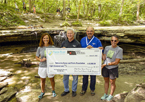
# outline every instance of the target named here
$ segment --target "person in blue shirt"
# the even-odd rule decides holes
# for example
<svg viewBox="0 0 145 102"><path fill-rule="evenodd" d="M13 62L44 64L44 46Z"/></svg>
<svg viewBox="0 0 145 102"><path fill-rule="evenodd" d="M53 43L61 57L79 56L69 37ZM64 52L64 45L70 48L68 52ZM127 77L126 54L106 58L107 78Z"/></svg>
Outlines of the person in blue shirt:
<svg viewBox="0 0 145 102"><path fill-rule="evenodd" d="M89 49L94 48L98 48L103 50L103 48L101 42L98 38L94 36L94 28L90 26L86 28L86 32L87 36L82 38L80 42L83 49L84 48L88 48ZM83 75L83 80L82 91L80 93L81 96L85 94L88 86L88 75ZM90 80L91 82L90 83L91 95L94 96L95 94L94 90L95 90L96 79L96 75L90 75L91 79Z"/></svg>

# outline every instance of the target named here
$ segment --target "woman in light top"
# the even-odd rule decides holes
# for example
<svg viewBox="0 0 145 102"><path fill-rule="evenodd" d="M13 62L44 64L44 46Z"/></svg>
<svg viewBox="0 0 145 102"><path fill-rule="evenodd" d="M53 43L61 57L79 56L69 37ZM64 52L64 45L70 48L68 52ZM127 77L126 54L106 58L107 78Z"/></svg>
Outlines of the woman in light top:
<svg viewBox="0 0 145 102"><path fill-rule="evenodd" d="M57 96L56 95L55 90L55 86L54 75L52 74L48 74L47 71L47 66L46 59L47 61L46 56L46 48L50 48L54 47L53 44L54 44L52 39L50 35L46 33L45 33L41 36L39 46L36 53L36 58L39 62L40 60L39 66L38 73L40 77L41 81L41 91L42 91L40 95L38 96L40 100L42 98L45 93L45 82L47 75L49 79L50 79L52 88L53 97Z"/></svg>
<svg viewBox="0 0 145 102"><path fill-rule="evenodd" d="M105 84L104 82L105 93L101 98L102 100L106 100L108 101L112 100L114 91L115 91L116 86L115 83L117 77L118 79L118 65L120 61L123 57L123 49L118 46L117 44L119 43L119 39L118 36L115 35L111 37L111 44L110 46L106 46L104 52L103 58L104 62L102 66L102 75L104 78ZM109 80L110 78L111 88L110 95L108 95L109 84Z"/></svg>

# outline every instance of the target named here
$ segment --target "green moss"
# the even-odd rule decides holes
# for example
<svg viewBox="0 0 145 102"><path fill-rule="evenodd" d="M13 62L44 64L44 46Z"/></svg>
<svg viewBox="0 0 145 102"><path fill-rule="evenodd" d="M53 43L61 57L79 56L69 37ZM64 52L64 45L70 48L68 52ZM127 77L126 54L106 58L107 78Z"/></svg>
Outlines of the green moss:
<svg viewBox="0 0 145 102"><path fill-rule="evenodd" d="M68 16L70 17L68 18L73 19L77 19L77 15L76 14L72 14ZM81 14L79 16L80 19L85 17Z"/></svg>
<svg viewBox="0 0 145 102"><path fill-rule="evenodd" d="M68 26L72 26L66 21L61 25L61 27Z"/></svg>
<svg viewBox="0 0 145 102"><path fill-rule="evenodd" d="M104 21L100 21L99 24L103 26L110 26L112 23L110 21L102 20Z"/></svg>
<svg viewBox="0 0 145 102"><path fill-rule="evenodd" d="M0 19L1 17L0 22L0 26L5 27L19 25L25 25L25 23L20 17L16 15L18 13L16 12L14 7L3 5L5 4L0 4Z"/></svg>
<svg viewBox="0 0 145 102"><path fill-rule="evenodd" d="M45 22L50 23L53 21L51 20L47 18L46 17Z"/></svg>
<svg viewBox="0 0 145 102"><path fill-rule="evenodd" d="M73 27L74 26L82 26L82 22L78 21L73 22L71 23Z"/></svg>

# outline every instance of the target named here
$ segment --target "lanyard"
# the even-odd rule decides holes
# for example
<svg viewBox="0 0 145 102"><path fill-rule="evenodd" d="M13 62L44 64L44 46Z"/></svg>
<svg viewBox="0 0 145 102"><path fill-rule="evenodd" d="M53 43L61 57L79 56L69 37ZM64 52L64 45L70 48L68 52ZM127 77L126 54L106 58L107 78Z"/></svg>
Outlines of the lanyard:
<svg viewBox="0 0 145 102"><path fill-rule="evenodd" d="M91 43L94 38L94 35L88 43L87 36L86 39L86 43L88 47L89 43Z"/></svg>

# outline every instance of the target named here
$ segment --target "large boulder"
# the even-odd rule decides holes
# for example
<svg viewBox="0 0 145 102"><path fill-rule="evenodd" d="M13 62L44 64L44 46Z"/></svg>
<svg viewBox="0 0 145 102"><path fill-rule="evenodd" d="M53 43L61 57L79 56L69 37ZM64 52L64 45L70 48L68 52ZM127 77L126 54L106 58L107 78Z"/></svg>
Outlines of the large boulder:
<svg viewBox="0 0 145 102"><path fill-rule="evenodd" d="M128 92L124 92L124 93L117 94L114 96L112 101L110 102L124 102L125 97L127 96Z"/></svg>
<svg viewBox="0 0 145 102"><path fill-rule="evenodd" d="M124 101L125 102L143 102L144 99L145 101L145 83L143 83L138 85L137 84L136 88L135 88L129 92Z"/></svg>

